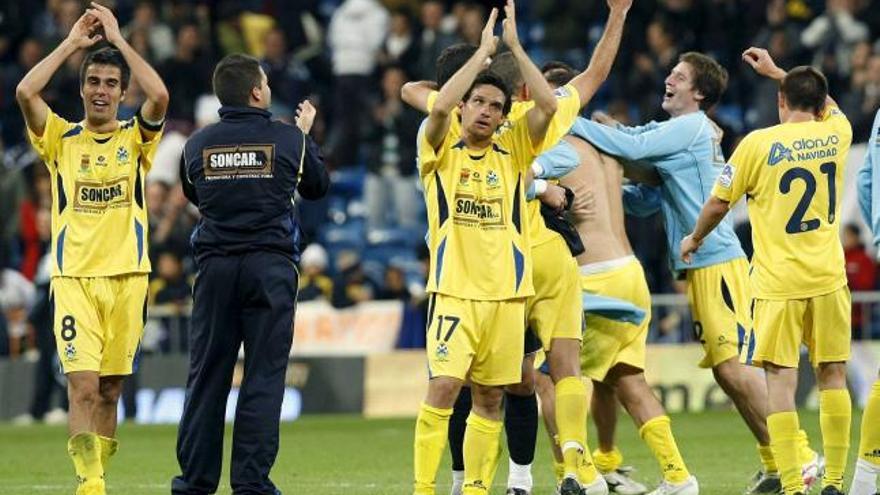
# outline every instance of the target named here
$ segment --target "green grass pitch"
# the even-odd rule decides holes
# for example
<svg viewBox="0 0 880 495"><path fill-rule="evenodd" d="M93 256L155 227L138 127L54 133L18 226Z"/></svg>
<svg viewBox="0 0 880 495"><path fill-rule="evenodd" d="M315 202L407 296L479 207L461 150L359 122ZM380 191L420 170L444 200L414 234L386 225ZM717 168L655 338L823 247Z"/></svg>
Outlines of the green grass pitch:
<svg viewBox="0 0 880 495"><path fill-rule="evenodd" d="M343 493L350 494L405 495L411 493L413 419L367 420L350 416L307 416L294 423L283 424L280 453L271 478L286 495ZM740 495L747 479L759 467L754 441L737 415L732 410L673 416L673 428L679 446L690 470L699 478L702 495ZM63 427L36 426L18 427L1 425L0 433L0 495L74 494L74 482L71 463L65 452L66 431ZM107 478L109 495L170 494L170 480L177 472L175 452L176 426L142 426L123 424L119 430L120 452L113 460ZM660 478L659 469L628 418L621 414L618 441L625 455L625 462L638 468L636 477L652 487ZM546 436L542 429L533 470L536 494L552 494L553 479ZM801 423L809 433L812 446L817 450L821 444L817 414L801 412ZM449 462L447 454L439 474L437 493L445 495L449 490ZM227 429L223 475L218 493L229 494L228 468L230 435ZM853 417L852 440L847 481L851 476L858 436L859 415ZM492 493L504 494L507 463L505 454ZM591 429L591 445L596 433Z"/></svg>

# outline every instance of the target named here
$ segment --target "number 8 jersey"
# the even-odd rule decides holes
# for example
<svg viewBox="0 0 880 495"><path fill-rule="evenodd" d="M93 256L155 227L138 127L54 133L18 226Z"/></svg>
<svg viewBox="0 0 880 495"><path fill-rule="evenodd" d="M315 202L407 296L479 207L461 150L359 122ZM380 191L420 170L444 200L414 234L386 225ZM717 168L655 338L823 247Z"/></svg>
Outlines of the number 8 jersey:
<svg viewBox="0 0 880 495"><path fill-rule="evenodd" d="M819 120L784 124L751 132L741 142L717 179L711 194L732 204L745 194L753 232L754 253L751 274L754 297L761 299L791 299L808 298L833 292L847 284L844 256L839 236L839 214L845 165L852 138L850 122L836 106L828 105Z"/></svg>

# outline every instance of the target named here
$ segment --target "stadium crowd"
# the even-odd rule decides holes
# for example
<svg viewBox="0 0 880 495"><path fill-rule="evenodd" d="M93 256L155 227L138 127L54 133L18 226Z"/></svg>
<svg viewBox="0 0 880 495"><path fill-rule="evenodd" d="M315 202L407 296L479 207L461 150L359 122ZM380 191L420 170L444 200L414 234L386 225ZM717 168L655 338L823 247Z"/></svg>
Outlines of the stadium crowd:
<svg viewBox="0 0 880 495"><path fill-rule="evenodd" d="M424 209L415 174L415 135L421 116L400 101L400 87L409 80L434 80L434 61L443 48L459 41L478 43L487 10L481 2L421 0L345 0L151 1L121 0L102 2L113 6L132 45L158 69L171 95L167 127L146 186L150 225L150 257L154 264L150 292L152 305L188 306L194 267L188 239L198 214L183 196L176 171L184 141L193 131L216 120L219 103L211 94L211 68L228 53L247 52L261 59L273 90L273 115L289 121L297 104L308 97L319 109L313 132L334 172L331 194L322 202L301 204L300 215L309 246L303 254L300 300L324 299L337 308L377 299L401 300L414 308L424 304L424 275L427 264ZM602 109L624 124L664 118L660 111L662 82L683 51L698 50L711 55L730 71L730 84L713 117L725 131L724 152L729 157L739 138L749 130L777 123L775 84L755 77L740 61L740 52L749 45L766 46L782 67L811 63L827 74L831 91L853 124L854 143L864 142L880 97L880 8L871 0L640 0L633 6L612 75L586 111ZM39 321L32 306L48 285L48 274L39 267L49 248L50 174L26 142L24 123L13 94L19 79L60 42L86 7L78 0L48 0L44 2L4 2L0 9L0 275L0 355L17 355L40 344L40 332L29 332L26 320ZM607 8L603 0L536 0L520 4L521 39L536 62L558 59L583 68L600 34ZM667 266L661 219L656 215L647 219L627 218L627 231L654 293L681 292ZM78 98L80 57L71 57L43 95L53 109L68 120L80 120L84 113ZM873 290L877 285L876 267L854 224L842 232L851 290ZM652 340L674 342L691 339L681 330L686 313L659 313ZM143 101L143 92L133 83L120 110L120 118L130 117ZM854 335L863 336L861 307L854 307ZM747 225L740 227L745 246L749 244ZM162 340L158 348L174 347Z"/></svg>

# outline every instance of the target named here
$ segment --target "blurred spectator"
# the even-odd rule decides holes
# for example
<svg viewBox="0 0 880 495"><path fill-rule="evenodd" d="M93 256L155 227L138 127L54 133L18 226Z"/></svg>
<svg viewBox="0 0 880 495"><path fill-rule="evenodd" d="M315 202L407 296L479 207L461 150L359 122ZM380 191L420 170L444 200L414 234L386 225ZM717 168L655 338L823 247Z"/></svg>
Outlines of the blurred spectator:
<svg viewBox="0 0 880 495"><path fill-rule="evenodd" d="M79 74L81 64L85 56L85 52L80 50L68 57L59 71L58 70L44 93L44 97L55 113L69 121L76 122L81 121L84 117L84 110L82 100L78 97L81 88Z"/></svg>
<svg viewBox="0 0 880 495"><path fill-rule="evenodd" d="M179 165L184 145L189 134L190 126L180 122L173 122L166 125L164 133L157 147L151 170L147 174L147 182L161 181L170 187L179 183L180 178ZM216 96L212 94L205 94L196 99L195 110L195 131L219 120L219 110L221 106Z"/></svg>
<svg viewBox="0 0 880 495"><path fill-rule="evenodd" d="M33 21L32 34L38 37L49 49L53 49L61 42L84 11L82 3L78 0L46 1L46 11L35 17Z"/></svg>
<svg viewBox="0 0 880 495"><path fill-rule="evenodd" d="M481 34L485 21L485 15L484 10L481 6L474 4L468 4L462 12L458 27L458 33L462 41L477 46L480 44Z"/></svg>
<svg viewBox="0 0 880 495"><path fill-rule="evenodd" d="M861 240L861 233L860 228L857 224L851 223L844 226L842 243L844 251L848 285L851 291L869 291L875 289L876 277L876 267L873 261L866 251L865 247ZM863 304L852 304L852 320L853 338L862 338L863 317Z"/></svg>
<svg viewBox="0 0 880 495"><path fill-rule="evenodd" d="M150 229L150 244L149 253L152 264L157 262L159 254L164 251L171 251L182 257L190 253L190 245L189 240L195 221L194 214L189 211L189 202L185 197L179 184L172 186L159 181L148 182L146 189L146 199Z"/></svg>
<svg viewBox="0 0 880 495"><path fill-rule="evenodd" d="M370 77L375 69L380 49L387 33L389 20L387 11L378 0L345 0L333 14L329 27L328 40L332 52L333 72L335 79L334 101L335 109L334 127L328 140L329 156L337 166L351 166L357 162L360 139L360 128L366 109L366 102L373 85Z"/></svg>
<svg viewBox="0 0 880 495"><path fill-rule="evenodd" d="M171 120L178 119L191 123L194 121L194 109L197 98L204 93L210 93L213 68L210 54L204 45L204 41L197 25L193 23L183 24L178 30L176 41L177 45L174 55L159 66L158 70L169 91L171 104L168 109L167 119Z"/></svg>
<svg viewBox="0 0 880 495"><path fill-rule="evenodd" d="M380 64L385 65L397 65L402 67L407 74L415 74L418 68L419 56L418 45L415 41L413 22L406 11L399 9L392 12L390 23L390 30L384 42L380 56Z"/></svg>
<svg viewBox="0 0 880 495"><path fill-rule="evenodd" d="M153 1L147 0L139 0L135 6L133 18L122 30L122 34L128 38L137 33L145 35L153 63L160 63L173 56L175 52L175 42L174 35L170 27L157 18L156 8Z"/></svg>
<svg viewBox="0 0 880 495"><path fill-rule="evenodd" d="M155 271L158 276L149 283L149 300L152 305L164 306L172 315L161 317L160 321L163 328L163 334L160 340L160 349L166 352L170 351L172 347L171 342L174 333L178 338L177 349L183 351L188 350L188 317L182 316L187 313L184 308L192 304L192 286L184 275L182 261L178 255L171 251L163 251L158 256Z"/></svg>
<svg viewBox="0 0 880 495"><path fill-rule="evenodd" d="M820 68L829 80L830 89L835 89L835 79L845 78L849 74L852 50L857 43L868 39L869 31L867 25L854 17L854 0L827 0L825 4L825 12L814 19L801 33L801 43L814 53L812 65Z"/></svg>
<svg viewBox="0 0 880 495"><path fill-rule="evenodd" d="M303 252L301 256L300 265L301 272L299 283L298 301L309 301L321 299L329 302L333 294L333 281L326 275L326 271L328 264L328 256L326 250L318 244L310 244Z"/></svg>
<svg viewBox="0 0 880 495"><path fill-rule="evenodd" d="M307 98L309 90L307 69L290 55L284 31L276 28L269 31L264 38L265 51L261 63L272 91L272 100L280 102L292 108L296 107L301 101Z"/></svg>
<svg viewBox="0 0 880 495"><path fill-rule="evenodd" d="M408 78L400 67L389 67L383 72L382 83L383 100L373 108L371 131L366 137L367 153L367 174L364 190L368 213L368 226L372 229L385 227L389 204L393 204L396 222L400 226L412 226L418 223L419 199L415 181L416 135L423 116L400 100L400 90Z"/></svg>
<svg viewBox="0 0 880 495"><path fill-rule="evenodd" d="M34 369L34 386L31 404L27 413L13 419L13 424L29 424L35 421L44 421L48 424L61 424L65 423L68 404L67 393L57 356L56 342L53 327L54 310L51 303L50 288L50 277L52 261L51 255L47 254L41 261L35 281L36 294L34 306L28 316L28 322L31 326L35 336L36 348L39 353L37 364ZM58 396L57 408L51 408L54 394Z"/></svg>
<svg viewBox="0 0 880 495"><path fill-rule="evenodd" d="M366 276L359 258L357 254L349 251L340 253L337 262L337 275L333 282L332 305L337 308L346 308L362 302L373 300L377 290L376 284Z"/></svg>
<svg viewBox="0 0 880 495"><path fill-rule="evenodd" d="M17 358L26 347L25 340L28 336L27 315L35 303L36 293L33 283L20 273L9 266L8 255L0 254L0 309L6 324L9 355L13 358ZM33 338L29 347L33 348Z"/></svg>
<svg viewBox="0 0 880 495"><path fill-rule="evenodd" d="M415 75L416 79L427 80L436 80L435 64L442 50L458 41L456 37L443 31L441 25L444 18L444 4L437 0L426 0L420 8L422 29L418 49L418 68Z"/></svg>
<svg viewBox="0 0 880 495"><path fill-rule="evenodd" d="M847 116L852 124L854 141L861 141L868 138L876 111L880 105L880 51L878 53L866 58L862 67L858 67L854 73L850 91L843 99L841 103ZM864 55L864 48L857 50L853 55ZM862 65L858 57L854 57L857 64Z"/></svg>
<svg viewBox="0 0 880 495"><path fill-rule="evenodd" d="M0 80L2 95L0 99L0 115L3 119L2 134L2 141L11 144L20 143L24 137L22 130L24 126L24 121L15 98L15 90L18 83L25 74L42 59L44 52L43 44L36 38L27 38L20 44L17 54L16 63L7 65L0 70Z"/></svg>
<svg viewBox="0 0 880 495"><path fill-rule="evenodd" d="M377 294L376 300L399 300L405 303L410 302L410 293L407 287L404 272L398 267L391 265L386 268L384 275L384 284Z"/></svg>
<svg viewBox="0 0 880 495"><path fill-rule="evenodd" d="M628 83L630 94L635 96L635 101L638 106L641 116L650 119L659 117L660 101L661 92L664 91L664 82L670 71L677 62L679 51L674 34L667 22L663 18L657 17L647 27L646 36L649 53L639 53L635 54L633 69L630 73Z"/></svg>
<svg viewBox="0 0 880 495"><path fill-rule="evenodd" d="M785 5L785 0L771 0L766 6L766 24L762 26L751 43L752 46L765 47L780 67L790 67L796 65L796 54L800 43L799 39L800 33L799 29L789 21ZM762 77L750 70L745 72L745 79L748 89L746 97L751 109L746 117L750 127L765 127L777 124L779 120L777 106L778 83L768 78Z"/></svg>

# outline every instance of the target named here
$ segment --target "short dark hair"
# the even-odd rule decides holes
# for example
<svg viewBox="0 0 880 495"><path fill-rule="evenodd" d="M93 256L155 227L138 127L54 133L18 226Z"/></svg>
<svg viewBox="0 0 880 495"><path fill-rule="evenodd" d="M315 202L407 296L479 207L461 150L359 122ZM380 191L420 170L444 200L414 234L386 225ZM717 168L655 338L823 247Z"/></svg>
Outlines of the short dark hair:
<svg viewBox="0 0 880 495"><path fill-rule="evenodd" d="M437 58L435 66L436 70L436 81L441 88L476 52L478 47L467 43L456 43L442 50L441 54Z"/></svg>
<svg viewBox="0 0 880 495"><path fill-rule="evenodd" d="M121 75L121 87L122 91L127 91L131 77L131 71L120 51L112 47L108 46L89 52L84 59L80 68L80 87L84 86L86 71L92 65L107 65L119 68Z"/></svg>
<svg viewBox="0 0 880 495"><path fill-rule="evenodd" d="M488 70L484 70L477 76L472 84L463 98L463 101L467 101L470 97L472 92L477 86L484 85L490 85L495 87L502 91L505 97L505 100L503 108L503 114L507 115L512 105L511 91L506 82L497 75Z"/></svg>
<svg viewBox="0 0 880 495"><path fill-rule="evenodd" d="M822 112L828 93L828 83L826 77L818 70L809 66L799 66L790 70L781 83L779 91L785 98L788 107L793 110L809 111L817 115Z"/></svg>
<svg viewBox="0 0 880 495"><path fill-rule="evenodd" d="M565 62L559 61L550 61L541 66L541 72L549 84L558 87L566 86L577 74L574 68Z"/></svg>
<svg viewBox="0 0 880 495"><path fill-rule="evenodd" d="M684 62L690 65L693 70L693 86L704 97L699 103L701 110L707 110L713 107L719 102L727 86L728 78L728 72L716 61L712 58L704 54L696 52L686 52L679 57L679 62Z"/></svg>
<svg viewBox="0 0 880 495"><path fill-rule="evenodd" d="M500 77L510 86L513 91L524 83L522 73L512 52L507 51L497 55L492 61L490 65L489 70Z"/></svg>
<svg viewBox="0 0 880 495"><path fill-rule="evenodd" d="M243 54L232 54L223 58L216 66L213 75L213 90L223 106L236 106L240 107L249 106L251 92L253 88L261 86L262 78L260 63L256 58Z"/></svg>

